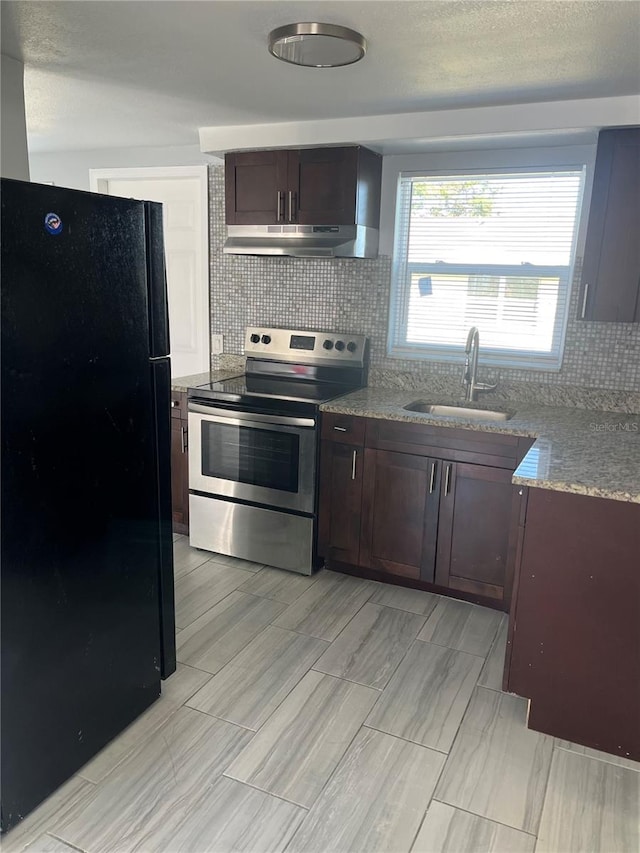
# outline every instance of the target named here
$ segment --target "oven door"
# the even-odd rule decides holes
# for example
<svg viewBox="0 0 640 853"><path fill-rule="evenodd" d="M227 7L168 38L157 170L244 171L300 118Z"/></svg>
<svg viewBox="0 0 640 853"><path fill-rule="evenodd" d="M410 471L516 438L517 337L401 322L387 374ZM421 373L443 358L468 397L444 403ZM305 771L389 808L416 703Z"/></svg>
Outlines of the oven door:
<svg viewBox="0 0 640 853"><path fill-rule="evenodd" d="M189 406L189 487L192 491L312 514L314 510L316 470L316 422L314 418L294 417L224 409L190 401Z"/></svg>

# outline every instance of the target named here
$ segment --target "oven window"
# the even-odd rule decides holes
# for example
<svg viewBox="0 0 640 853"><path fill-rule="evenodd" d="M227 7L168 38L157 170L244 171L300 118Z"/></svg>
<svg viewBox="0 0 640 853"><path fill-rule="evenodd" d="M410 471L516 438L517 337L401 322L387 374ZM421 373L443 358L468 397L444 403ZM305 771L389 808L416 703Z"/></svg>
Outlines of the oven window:
<svg viewBox="0 0 640 853"><path fill-rule="evenodd" d="M299 461L299 438L298 434L258 428L223 424L202 421L202 475L294 493L298 491Z"/></svg>

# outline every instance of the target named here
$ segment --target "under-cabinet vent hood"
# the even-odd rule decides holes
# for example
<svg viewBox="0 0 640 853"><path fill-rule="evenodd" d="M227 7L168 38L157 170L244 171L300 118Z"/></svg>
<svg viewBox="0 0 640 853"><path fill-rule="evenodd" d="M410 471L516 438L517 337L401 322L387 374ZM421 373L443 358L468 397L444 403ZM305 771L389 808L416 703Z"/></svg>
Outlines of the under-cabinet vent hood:
<svg viewBox="0 0 640 853"><path fill-rule="evenodd" d="M328 257L373 258L377 257L379 233L377 229L361 225L228 225L228 238L223 249L225 253L249 255L274 255L300 257Z"/></svg>

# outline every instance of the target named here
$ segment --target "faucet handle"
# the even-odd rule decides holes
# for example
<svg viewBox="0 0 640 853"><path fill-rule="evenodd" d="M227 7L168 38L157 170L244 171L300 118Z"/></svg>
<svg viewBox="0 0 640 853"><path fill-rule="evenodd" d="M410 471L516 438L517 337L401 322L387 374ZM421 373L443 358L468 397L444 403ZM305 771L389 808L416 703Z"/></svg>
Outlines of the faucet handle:
<svg viewBox="0 0 640 853"><path fill-rule="evenodd" d="M477 391L489 392L494 390L498 387L498 383L493 384L487 383L476 382L474 385L474 389Z"/></svg>

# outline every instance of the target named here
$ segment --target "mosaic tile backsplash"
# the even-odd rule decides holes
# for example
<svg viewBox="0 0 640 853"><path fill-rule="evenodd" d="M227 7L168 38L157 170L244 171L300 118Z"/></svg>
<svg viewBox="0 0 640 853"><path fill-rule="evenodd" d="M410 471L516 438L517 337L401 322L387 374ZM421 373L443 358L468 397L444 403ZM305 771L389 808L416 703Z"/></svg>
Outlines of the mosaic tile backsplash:
<svg viewBox="0 0 640 853"><path fill-rule="evenodd" d="M245 327L252 324L320 329L365 334L371 339L370 385L410 388L428 386L434 390L454 393L460 386L462 364L395 359L386 356L391 260L383 255L376 259L298 259L294 258L224 255L222 250L226 234L224 219L224 167L210 167L210 286L211 332L224 334L224 356L212 356L212 368L230 366L242 354ZM585 322L569 319L563 363L559 373L500 368L500 389L491 398L528 400L544 403L640 412L640 325ZM578 286L571 296L570 318L577 316ZM481 379L491 381L496 375L481 363Z"/></svg>

